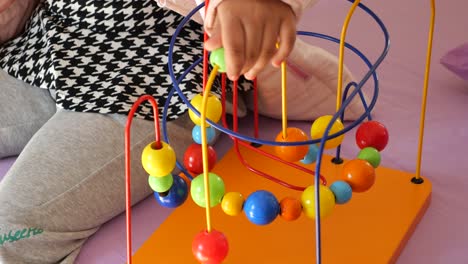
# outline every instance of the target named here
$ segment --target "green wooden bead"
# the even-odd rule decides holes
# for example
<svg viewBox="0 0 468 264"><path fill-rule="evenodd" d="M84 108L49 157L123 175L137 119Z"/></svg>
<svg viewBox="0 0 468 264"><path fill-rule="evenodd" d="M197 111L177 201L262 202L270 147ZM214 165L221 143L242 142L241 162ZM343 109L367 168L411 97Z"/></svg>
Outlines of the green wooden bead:
<svg viewBox="0 0 468 264"><path fill-rule="evenodd" d="M210 57L210 64L214 67L216 64L219 68L218 71L222 73L225 73L226 71L226 67L224 53L224 48L220 48L211 52Z"/></svg>
<svg viewBox="0 0 468 264"><path fill-rule="evenodd" d="M223 197L225 193L225 186L222 178L215 174L210 172L209 175L210 200L210 207L213 207L221 203ZM192 180L191 185L191 189L190 193L194 202L201 207L206 207L205 195L204 176L202 173Z"/></svg>
<svg viewBox="0 0 468 264"><path fill-rule="evenodd" d="M161 177L149 176L148 181L150 186L153 191L160 193L168 191L172 186L173 182L173 178L172 174L168 174L168 175Z"/></svg>
<svg viewBox="0 0 468 264"><path fill-rule="evenodd" d="M377 168L380 164L381 160L381 156L378 150L372 147L366 147L361 150L358 155L358 159L365 160L369 162L374 168Z"/></svg>

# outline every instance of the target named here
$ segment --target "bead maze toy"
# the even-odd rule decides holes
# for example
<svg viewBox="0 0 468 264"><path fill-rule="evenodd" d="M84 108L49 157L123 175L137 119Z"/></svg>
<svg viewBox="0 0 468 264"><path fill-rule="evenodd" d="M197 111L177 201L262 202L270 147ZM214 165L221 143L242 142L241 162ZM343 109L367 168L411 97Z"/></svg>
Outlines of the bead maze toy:
<svg viewBox="0 0 468 264"><path fill-rule="evenodd" d="M161 139L158 106L153 97L148 94L139 98L130 112L126 130L127 263L134 263L318 263L394 263L429 205L432 187L429 180L420 175L425 113L435 14L435 1L431 0L432 14L429 36L421 116L419 143L416 172L406 172L380 166L381 153L391 141L386 126L372 119L371 112L377 101L379 88L376 70L387 54L389 47L389 35L384 24L376 14L358 0L349 0L352 4L345 21L340 39L317 33L298 31L298 35L325 39L339 44L339 63L336 112L316 119L310 127L310 136L301 129L288 126L286 98L286 63L281 64L282 128L273 141L259 138L258 109L254 109L254 138L239 133L237 111L237 82L233 82L233 122L230 130L225 114L226 82L223 48L210 53L209 58L212 68L208 79L208 52L177 78L173 73L172 56L177 35L188 20L206 4L201 4L185 18L174 33L169 50L169 69L174 86L165 105L161 121L164 140ZM150 101L154 110L156 138L142 152L142 166L149 175L148 180L158 204L176 209L133 256L131 240L130 143L131 120L138 106L145 101ZM345 40L347 27L356 8L361 9L375 21L385 37L384 49L374 64L360 51ZM175 91L187 105L194 127L192 134L194 142L185 152L182 165L178 162L168 140L166 128L166 110ZM360 57L369 69L359 83L348 83L343 92L343 60L345 47ZM203 61L204 69L203 92L189 101L183 94L178 85L193 68ZM229 135L234 143L232 148L220 161L210 143L215 134L215 129ZM354 159L345 159L340 156L342 138L354 129L359 152ZM346 107L355 96L360 96L364 110L361 117L345 127L343 121ZM374 83L372 101L366 103L361 88L372 77ZM221 99L212 92L213 82L221 72ZM336 149L336 156L326 155L324 150ZM181 170L180 176L171 174L176 166ZM258 84L254 81L254 93Z"/></svg>

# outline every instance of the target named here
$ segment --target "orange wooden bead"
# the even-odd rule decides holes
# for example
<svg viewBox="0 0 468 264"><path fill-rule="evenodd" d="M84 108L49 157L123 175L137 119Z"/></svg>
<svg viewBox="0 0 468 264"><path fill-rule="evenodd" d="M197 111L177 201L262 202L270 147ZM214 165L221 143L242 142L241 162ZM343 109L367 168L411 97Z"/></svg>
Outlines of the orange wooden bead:
<svg viewBox="0 0 468 264"><path fill-rule="evenodd" d="M342 175L345 181L350 184L351 188L352 188L353 192L364 192L371 188L375 181L375 170L373 166L365 160L355 159L347 162L343 167Z"/></svg>
<svg viewBox="0 0 468 264"><path fill-rule="evenodd" d="M309 147L308 145L301 145L299 146L276 146L275 149L276 154L282 159L291 162L295 162L300 160L304 158L307 153L308 153ZM277 135L276 140L278 142L299 142L308 140L308 136L300 129L292 127L286 129L286 134L287 134L286 138L283 137L283 133L281 132Z"/></svg>
<svg viewBox="0 0 468 264"><path fill-rule="evenodd" d="M291 221L295 220L299 218L302 212L302 206L300 201L294 198L289 197L283 198L280 203L280 208L281 212L280 215L283 219L287 221Z"/></svg>

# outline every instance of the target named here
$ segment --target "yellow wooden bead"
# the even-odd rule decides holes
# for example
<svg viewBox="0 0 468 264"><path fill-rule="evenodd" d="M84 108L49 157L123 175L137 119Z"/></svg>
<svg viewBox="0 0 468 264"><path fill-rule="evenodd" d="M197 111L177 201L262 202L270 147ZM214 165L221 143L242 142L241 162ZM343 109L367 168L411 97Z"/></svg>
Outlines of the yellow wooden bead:
<svg viewBox="0 0 468 264"><path fill-rule="evenodd" d="M150 175L156 177L163 177L167 175L172 172L175 167L176 163L176 156L174 151L171 146L164 142L162 142L162 147L158 149L155 147L156 143L152 142L145 147L142 153L142 165L146 172Z"/></svg>
<svg viewBox="0 0 468 264"><path fill-rule="evenodd" d="M222 105L220 100L214 94L208 95L206 110L206 118L216 123L220 120L222 113ZM201 113L203 98L203 94L197 94L191 101L191 103L195 109L199 112L201 117ZM196 113L189 109L189 114L190 118L196 125L201 126L201 119ZM206 127L208 127L211 125L206 121Z"/></svg>
<svg viewBox="0 0 468 264"><path fill-rule="evenodd" d="M335 197L332 191L326 186L321 185L319 186L320 198L320 215L321 219L326 217L330 215L334 209L335 203ZM312 186L307 187L302 194L301 199L303 210L306 216L314 219L316 218L315 199L315 185L310 185Z"/></svg>
<svg viewBox="0 0 468 264"><path fill-rule="evenodd" d="M332 119L333 115L327 115L318 118L314 122L311 127L311 137L313 140L317 139L321 139L324 135L327 127ZM332 139L327 140L324 148L327 149L335 148L340 145L344 138L344 134L339 136ZM332 135L344 129L343 123L338 119L337 119L332 126L328 135Z"/></svg>
<svg viewBox="0 0 468 264"><path fill-rule="evenodd" d="M223 211L228 215L233 216L239 215L242 212L243 208L244 200L243 195L237 192L230 192L225 194L222 200L221 206Z"/></svg>

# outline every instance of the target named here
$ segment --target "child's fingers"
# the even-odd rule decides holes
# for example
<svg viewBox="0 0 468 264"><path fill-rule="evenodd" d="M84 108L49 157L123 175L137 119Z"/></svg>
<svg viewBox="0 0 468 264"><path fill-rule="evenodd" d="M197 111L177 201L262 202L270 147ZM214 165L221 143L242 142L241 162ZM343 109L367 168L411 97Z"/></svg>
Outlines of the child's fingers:
<svg viewBox="0 0 468 264"><path fill-rule="evenodd" d="M243 20L243 27L245 34L245 41L244 45L245 49L245 59L243 67L241 71L241 75L247 72L255 65L260 54L265 26L261 20L256 21L253 19Z"/></svg>
<svg viewBox="0 0 468 264"><path fill-rule="evenodd" d="M269 63L277 51L276 44L278 37L278 31L279 25L275 25L271 23L265 25L263 36L263 40L262 45L258 52L260 53L255 65L245 74L246 79L253 80L268 62Z"/></svg>
<svg viewBox="0 0 468 264"><path fill-rule="evenodd" d="M213 33L210 38L206 41L204 46L206 50L211 51L222 47L222 39L220 34L218 33Z"/></svg>
<svg viewBox="0 0 468 264"><path fill-rule="evenodd" d="M273 58L272 60L272 64L277 67L278 66L283 62L291 51L294 45L294 43L296 39L296 34L294 21L290 19L287 19L282 22L279 35L280 41L279 48L276 54Z"/></svg>
<svg viewBox="0 0 468 264"><path fill-rule="evenodd" d="M228 16L220 16L220 21L222 37L222 42L224 47L225 55L226 67L226 71L228 78L234 81L238 79L241 73L245 60L245 51L244 47L245 39L242 25L240 20L236 18Z"/></svg>

